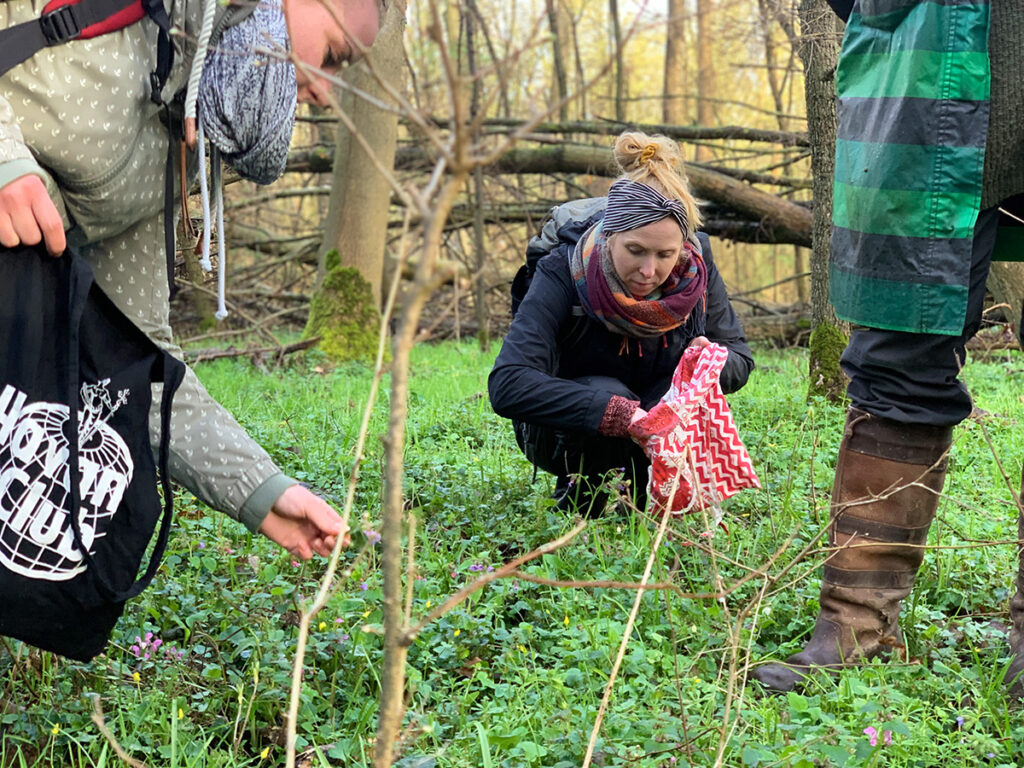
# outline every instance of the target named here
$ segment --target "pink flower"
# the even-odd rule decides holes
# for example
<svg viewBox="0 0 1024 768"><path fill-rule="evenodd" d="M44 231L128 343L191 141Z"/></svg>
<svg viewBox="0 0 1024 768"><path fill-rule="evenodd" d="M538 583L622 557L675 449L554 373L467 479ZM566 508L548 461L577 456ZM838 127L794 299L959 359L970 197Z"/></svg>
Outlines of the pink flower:
<svg viewBox="0 0 1024 768"><path fill-rule="evenodd" d="M868 736L869 742L872 747L877 746L877 740L878 732L874 727L870 726L864 729L863 733Z"/></svg>
<svg viewBox="0 0 1024 768"><path fill-rule="evenodd" d="M884 741L885 745L892 745L892 730L884 730Z"/></svg>

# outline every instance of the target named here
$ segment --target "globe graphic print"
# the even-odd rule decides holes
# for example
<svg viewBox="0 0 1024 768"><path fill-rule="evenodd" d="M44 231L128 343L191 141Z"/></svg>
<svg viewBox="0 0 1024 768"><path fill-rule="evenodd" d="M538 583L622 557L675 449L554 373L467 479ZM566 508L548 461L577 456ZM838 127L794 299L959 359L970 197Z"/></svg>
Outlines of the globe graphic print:
<svg viewBox="0 0 1024 768"><path fill-rule="evenodd" d="M83 555L75 541L67 509L70 504L68 474L69 441L65 432L68 419L68 407L58 403L37 402L24 405L9 429L9 438L0 445L0 562L11 570L27 577L55 581L67 580L84 571ZM87 400L85 408L79 415L79 492L80 498L79 525L83 543L93 554L97 542L105 533L132 476L134 467L127 446L119 434L102 420L104 409Z"/></svg>

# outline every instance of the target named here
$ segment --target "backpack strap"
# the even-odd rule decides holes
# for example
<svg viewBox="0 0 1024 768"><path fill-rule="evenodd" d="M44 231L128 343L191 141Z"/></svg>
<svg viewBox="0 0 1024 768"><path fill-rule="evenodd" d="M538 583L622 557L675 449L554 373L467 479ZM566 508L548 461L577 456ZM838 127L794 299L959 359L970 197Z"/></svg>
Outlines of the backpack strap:
<svg viewBox="0 0 1024 768"><path fill-rule="evenodd" d="M145 17L147 12L143 9L143 0L79 0L75 2L67 0L52 0L44 7L42 15L38 18L0 30L0 74L5 73L46 47L65 43L75 39L87 39L126 27Z"/></svg>
<svg viewBox="0 0 1024 768"><path fill-rule="evenodd" d="M0 76L20 64L44 48L62 44L78 39L88 39L122 29L148 17L154 21L159 29L156 69L150 74L151 97L156 104L163 104L161 92L170 74L174 53L170 40L170 22L162 0L49 0L40 17L0 30Z"/></svg>
<svg viewBox="0 0 1024 768"><path fill-rule="evenodd" d="M162 0L139 0L145 13L159 28L156 67L150 75L151 99L155 104L163 106L162 90L169 77L174 59L174 50L170 40L170 21Z"/></svg>

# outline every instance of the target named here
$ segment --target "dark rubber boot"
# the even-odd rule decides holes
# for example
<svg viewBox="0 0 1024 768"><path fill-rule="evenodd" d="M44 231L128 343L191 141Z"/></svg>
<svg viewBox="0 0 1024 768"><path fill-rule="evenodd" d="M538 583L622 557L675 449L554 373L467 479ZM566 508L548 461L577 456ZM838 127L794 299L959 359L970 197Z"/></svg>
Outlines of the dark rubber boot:
<svg viewBox="0 0 1024 768"><path fill-rule="evenodd" d="M844 666L881 655L902 644L898 620L901 602L911 591L944 482L952 428L901 424L850 408L839 453L833 492L829 541L833 553L826 559L820 595L820 611L812 636L805 648L782 663L771 663L754 668L751 675L772 692L791 691L813 669L837 670Z"/></svg>

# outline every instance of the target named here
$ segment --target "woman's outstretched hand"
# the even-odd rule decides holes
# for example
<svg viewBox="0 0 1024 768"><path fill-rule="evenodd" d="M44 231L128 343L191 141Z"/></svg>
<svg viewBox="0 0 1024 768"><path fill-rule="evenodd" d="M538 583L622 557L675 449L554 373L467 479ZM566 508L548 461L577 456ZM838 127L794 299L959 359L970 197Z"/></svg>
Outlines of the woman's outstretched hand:
<svg viewBox="0 0 1024 768"><path fill-rule="evenodd" d="M309 559L315 553L325 557L330 555L340 535L344 547L351 543L348 528L330 505L301 485L296 484L289 487L277 500L259 528L260 532L295 556L304 559Z"/></svg>
<svg viewBox="0 0 1024 768"><path fill-rule="evenodd" d="M20 245L32 246L44 242L49 254L56 256L62 255L66 247L66 239L61 216L49 195L45 185L40 177L30 174L16 179L0 189L0 244L11 249Z"/></svg>

